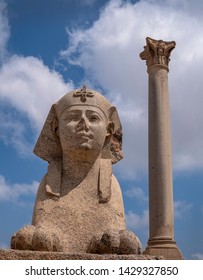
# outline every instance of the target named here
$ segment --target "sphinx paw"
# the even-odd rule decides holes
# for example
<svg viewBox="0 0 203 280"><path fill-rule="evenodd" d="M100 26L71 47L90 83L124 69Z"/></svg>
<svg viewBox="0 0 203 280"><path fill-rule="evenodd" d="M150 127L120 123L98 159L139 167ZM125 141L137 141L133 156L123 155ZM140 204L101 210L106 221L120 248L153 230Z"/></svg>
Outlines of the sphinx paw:
<svg viewBox="0 0 203 280"><path fill-rule="evenodd" d="M62 248L60 244L60 240L57 234L48 231L40 227L37 227L30 225L22 228L12 236L11 241L11 249L20 250L42 251L62 251Z"/></svg>
<svg viewBox="0 0 203 280"><path fill-rule="evenodd" d="M121 230L119 231L120 237L120 243L119 250L119 254L133 254L137 255L141 254L142 249L142 245L139 239L133 232L126 229L125 230Z"/></svg>
<svg viewBox="0 0 203 280"><path fill-rule="evenodd" d="M100 254L123 254L121 255L128 254L141 254L141 252L142 246L140 241L136 235L132 232L126 229L124 230L119 230L121 231L113 230L108 230L104 232L102 236L95 236L92 238L87 250L87 253Z"/></svg>
<svg viewBox="0 0 203 280"><path fill-rule="evenodd" d="M33 235L35 228L34 226L30 225L29 225L20 229L18 232L14 233L11 239L11 249L18 250L32 250L32 241Z"/></svg>

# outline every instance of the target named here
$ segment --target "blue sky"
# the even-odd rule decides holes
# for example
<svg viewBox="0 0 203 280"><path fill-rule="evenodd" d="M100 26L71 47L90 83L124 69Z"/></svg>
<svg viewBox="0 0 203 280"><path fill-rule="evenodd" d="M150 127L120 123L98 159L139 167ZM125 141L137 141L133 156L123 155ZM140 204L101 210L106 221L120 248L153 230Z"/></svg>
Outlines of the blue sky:
<svg viewBox="0 0 203 280"><path fill-rule="evenodd" d="M36 140L51 105L67 92L84 84L104 93L118 109L123 126L124 140L124 159L113 168L122 188L127 224L140 238L145 248L148 238L147 122L147 75L145 62L141 61L138 54L142 51L147 36L158 39L175 40L177 45L171 56L169 82L173 159L173 173L175 220L175 240L186 259L203 259L203 116L202 106L203 102L202 87L203 35L203 2L199 0L162 0L121 1L117 0L106 1L94 0L0 0L0 149L1 153L0 170L0 248L8 248L11 235L21 227L31 222L35 194L39 183L47 168L47 164L35 156L32 152Z"/></svg>

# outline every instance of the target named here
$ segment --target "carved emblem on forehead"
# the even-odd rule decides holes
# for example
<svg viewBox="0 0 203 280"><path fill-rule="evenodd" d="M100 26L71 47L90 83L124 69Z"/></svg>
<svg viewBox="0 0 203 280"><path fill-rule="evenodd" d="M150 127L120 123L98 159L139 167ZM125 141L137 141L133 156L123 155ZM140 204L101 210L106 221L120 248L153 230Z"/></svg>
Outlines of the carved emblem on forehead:
<svg viewBox="0 0 203 280"><path fill-rule="evenodd" d="M83 85L82 89L79 89L74 92L73 97L80 97L80 98L82 102L86 102L88 96L89 97L93 97L94 95L95 94L91 91L87 91L86 87L87 86Z"/></svg>

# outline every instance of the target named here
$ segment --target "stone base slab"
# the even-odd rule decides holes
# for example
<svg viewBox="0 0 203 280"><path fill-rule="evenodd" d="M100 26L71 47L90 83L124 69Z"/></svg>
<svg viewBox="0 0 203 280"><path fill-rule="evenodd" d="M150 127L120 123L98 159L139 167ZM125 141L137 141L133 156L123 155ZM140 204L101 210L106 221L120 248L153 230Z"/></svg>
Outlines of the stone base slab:
<svg viewBox="0 0 203 280"><path fill-rule="evenodd" d="M73 254L62 252L54 252L32 251L28 251L12 250L0 249L0 260L163 260L165 259L161 256L141 255L127 255L105 254L101 255L97 254L89 254L85 253L77 254Z"/></svg>
<svg viewBox="0 0 203 280"><path fill-rule="evenodd" d="M145 254L148 255L150 254L155 255L162 255L167 260L183 260L183 257L180 251L177 247L164 247L166 248L159 246L161 247L150 247L150 246L146 248L147 249L143 252L144 256Z"/></svg>

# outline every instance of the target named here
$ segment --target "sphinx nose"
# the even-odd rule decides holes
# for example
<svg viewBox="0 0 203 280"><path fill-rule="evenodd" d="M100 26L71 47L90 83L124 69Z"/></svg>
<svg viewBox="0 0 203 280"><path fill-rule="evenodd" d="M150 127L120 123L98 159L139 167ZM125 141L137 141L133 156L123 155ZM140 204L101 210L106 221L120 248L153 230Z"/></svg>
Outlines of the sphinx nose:
<svg viewBox="0 0 203 280"><path fill-rule="evenodd" d="M86 120L83 116L78 124L78 128L79 130L84 129L82 130L88 131L89 130L89 126L87 120L87 118Z"/></svg>

